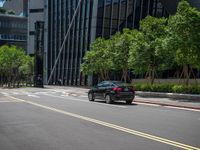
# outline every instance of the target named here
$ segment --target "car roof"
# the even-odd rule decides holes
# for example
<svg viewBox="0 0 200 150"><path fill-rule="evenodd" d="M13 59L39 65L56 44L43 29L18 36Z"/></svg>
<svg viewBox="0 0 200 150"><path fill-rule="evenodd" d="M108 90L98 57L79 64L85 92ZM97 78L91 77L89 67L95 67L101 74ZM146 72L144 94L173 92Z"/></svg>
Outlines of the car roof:
<svg viewBox="0 0 200 150"><path fill-rule="evenodd" d="M120 81L113 81L109 80L107 81L103 81L99 83L103 83L110 82L108 83L120 84L118 83L122 84L125 82Z"/></svg>

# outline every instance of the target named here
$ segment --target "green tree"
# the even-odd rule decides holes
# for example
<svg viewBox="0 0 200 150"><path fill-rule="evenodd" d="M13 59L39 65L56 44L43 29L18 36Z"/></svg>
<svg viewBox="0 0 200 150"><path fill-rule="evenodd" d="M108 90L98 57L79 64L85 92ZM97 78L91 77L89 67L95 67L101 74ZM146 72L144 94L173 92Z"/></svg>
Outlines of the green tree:
<svg viewBox="0 0 200 150"><path fill-rule="evenodd" d="M133 38L134 38L132 30L128 29L124 29L122 33L119 32L112 36L111 41L111 45L109 49L111 54L114 67L114 70L117 71L121 71L122 73L122 75L121 80L125 80L123 81L127 82L129 66L128 68L128 61L130 48Z"/></svg>
<svg viewBox="0 0 200 150"><path fill-rule="evenodd" d="M168 30L168 35L166 39L167 42L166 47L172 51L173 51L175 55L175 59L178 64L183 67L183 70L181 74L180 78L182 78L182 75L186 80L185 84L189 84L189 79L192 73L193 77L194 75L192 68L199 68L200 66L200 17L200 13L196 8L192 8L187 1L183 0L178 4L176 15L170 17L169 19Z"/></svg>
<svg viewBox="0 0 200 150"><path fill-rule="evenodd" d="M6 9L5 9L1 7L0 8L0 14L5 14L6 13Z"/></svg>
<svg viewBox="0 0 200 150"><path fill-rule="evenodd" d="M104 80L108 79L109 78L108 74L109 70L111 70L113 65L111 60L110 57L108 49L109 47L109 42L102 38L97 38L90 46L90 51L87 51L83 59L83 63L81 65L81 70L85 75L89 75L94 74L100 75L100 78Z"/></svg>
<svg viewBox="0 0 200 150"><path fill-rule="evenodd" d="M29 59L29 57L25 55L24 50L15 46L1 46L0 49L0 68L1 72L0 73L1 77L4 77L5 79L6 84L8 84L8 88L9 87L13 86L14 87L17 80L20 80L20 72L19 68L22 66L26 64Z"/></svg>
<svg viewBox="0 0 200 150"><path fill-rule="evenodd" d="M133 41L131 45L131 49L130 49L128 62L129 64L129 68L134 71L132 72L135 74L145 73L148 69L148 66L145 58L145 54L148 52L141 52L148 49L148 45L145 40L144 35L143 33L137 30L135 30L134 40Z"/></svg>
<svg viewBox="0 0 200 150"><path fill-rule="evenodd" d="M152 83L153 85L156 74L157 69L158 70L162 70L166 69L168 65L167 64L173 60L172 56L169 52L162 48L162 46L163 40L166 34L167 19L163 18L157 18L150 16L148 16L140 22L140 31L134 39L132 43L129 60L129 64L135 73L142 73L146 72L146 78L150 79L151 85Z"/></svg>
<svg viewBox="0 0 200 150"><path fill-rule="evenodd" d="M34 65L34 58L27 55L25 56L24 57L24 62L19 68L19 79L20 79L19 81L20 83L20 80L27 81L25 82L31 83L33 81Z"/></svg>
<svg viewBox="0 0 200 150"><path fill-rule="evenodd" d="M11 10L9 10L8 9L7 14L14 15L15 15L15 11Z"/></svg>

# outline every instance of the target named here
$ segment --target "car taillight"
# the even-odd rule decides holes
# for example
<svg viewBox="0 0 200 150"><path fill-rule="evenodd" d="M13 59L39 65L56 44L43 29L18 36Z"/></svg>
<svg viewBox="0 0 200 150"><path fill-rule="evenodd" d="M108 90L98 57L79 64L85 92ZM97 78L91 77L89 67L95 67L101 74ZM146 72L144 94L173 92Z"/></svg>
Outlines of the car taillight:
<svg viewBox="0 0 200 150"><path fill-rule="evenodd" d="M115 87L117 88L112 88L112 91L121 91L123 89L121 88Z"/></svg>

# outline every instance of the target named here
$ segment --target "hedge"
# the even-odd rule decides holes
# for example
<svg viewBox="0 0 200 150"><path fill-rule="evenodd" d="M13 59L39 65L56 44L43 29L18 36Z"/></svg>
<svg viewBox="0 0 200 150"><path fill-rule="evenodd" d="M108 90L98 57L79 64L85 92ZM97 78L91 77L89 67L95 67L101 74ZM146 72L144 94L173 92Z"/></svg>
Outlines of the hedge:
<svg viewBox="0 0 200 150"><path fill-rule="evenodd" d="M200 94L200 85L190 85L186 86L188 85L176 84L156 84L150 85L152 84L139 83L135 83L137 84L133 84L134 89L137 91L144 91L159 92L176 93L193 94Z"/></svg>

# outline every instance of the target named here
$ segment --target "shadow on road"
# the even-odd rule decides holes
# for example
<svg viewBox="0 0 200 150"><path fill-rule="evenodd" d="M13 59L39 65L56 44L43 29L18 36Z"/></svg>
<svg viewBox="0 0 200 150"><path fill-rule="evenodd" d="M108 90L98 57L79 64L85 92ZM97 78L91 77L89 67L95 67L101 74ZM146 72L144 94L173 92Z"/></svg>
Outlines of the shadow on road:
<svg viewBox="0 0 200 150"><path fill-rule="evenodd" d="M134 106L139 105L134 103L134 102L131 104L127 104L123 101L116 101L111 104L113 105L123 105L130 106ZM93 102L102 103L106 104L107 103L103 100L97 99L99 100L96 100ZM108 105L109 105L109 104L108 103Z"/></svg>

